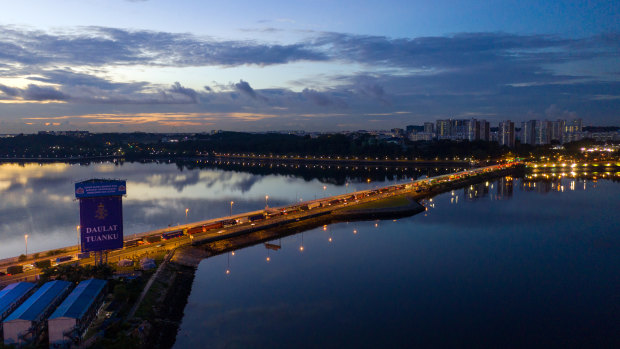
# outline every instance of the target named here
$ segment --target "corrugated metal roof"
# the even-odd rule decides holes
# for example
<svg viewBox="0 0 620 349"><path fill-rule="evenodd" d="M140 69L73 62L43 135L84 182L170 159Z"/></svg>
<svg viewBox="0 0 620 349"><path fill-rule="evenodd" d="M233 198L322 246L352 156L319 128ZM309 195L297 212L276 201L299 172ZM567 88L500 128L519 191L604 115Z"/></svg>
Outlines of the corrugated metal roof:
<svg viewBox="0 0 620 349"><path fill-rule="evenodd" d="M0 320L2 320L1 316L9 309L11 308L16 301L20 299L31 290L34 286L34 284L26 282L17 282L9 285L0 291Z"/></svg>
<svg viewBox="0 0 620 349"><path fill-rule="evenodd" d="M46 283L31 296L19 307L3 321L6 322L19 319L20 320L36 321L41 315L56 298L70 287L71 283L66 281L55 280Z"/></svg>
<svg viewBox="0 0 620 349"><path fill-rule="evenodd" d="M107 281L96 279L90 279L80 283L65 300L56 310L49 319L53 319L62 317L79 319L83 316L106 285Z"/></svg>

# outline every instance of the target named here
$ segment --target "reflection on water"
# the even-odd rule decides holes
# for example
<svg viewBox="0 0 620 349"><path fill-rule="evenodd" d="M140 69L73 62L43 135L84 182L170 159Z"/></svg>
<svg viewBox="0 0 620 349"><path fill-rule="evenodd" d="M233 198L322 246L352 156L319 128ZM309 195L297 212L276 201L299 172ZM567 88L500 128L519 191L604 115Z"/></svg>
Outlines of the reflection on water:
<svg viewBox="0 0 620 349"><path fill-rule="evenodd" d="M397 181L405 181L411 178L449 172L455 169L438 168L374 167L362 166L348 169L337 166L312 165L295 168L291 165L243 163L234 162L213 164L205 161L188 161L176 163L130 163L114 162L81 164L0 164L0 259L17 255L25 251L23 234L29 234L28 251L34 252L77 244L76 227L79 221L78 203L74 198L74 183L89 178L119 178L127 180L127 195L123 201L125 235L157 229L182 223L230 215L233 200L232 213L251 211L264 208L265 196L269 195L269 206L276 206L385 185Z"/></svg>
<svg viewBox="0 0 620 349"><path fill-rule="evenodd" d="M270 347L483 347L613 347L618 344L618 290L620 286L617 269L620 262L620 237L616 231L620 218L616 213L620 186L614 182L564 178L554 182L507 177L442 194L425 203L428 209L424 214L396 220L342 223L324 226L299 234L206 259L200 264L175 348L200 347ZM534 185L550 189L543 195L530 189Z"/></svg>

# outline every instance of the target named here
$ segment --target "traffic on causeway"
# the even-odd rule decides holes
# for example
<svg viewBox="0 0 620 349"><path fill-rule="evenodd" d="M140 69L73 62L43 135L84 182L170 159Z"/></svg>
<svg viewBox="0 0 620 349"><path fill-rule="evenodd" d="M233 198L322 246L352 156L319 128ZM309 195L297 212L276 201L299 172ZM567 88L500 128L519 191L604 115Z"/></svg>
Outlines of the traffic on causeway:
<svg viewBox="0 0 620 349"><path fill-rule="evenodd" d="M199 245L232 238L275 227L285 228L290 224L318 217L337 216L346 217L346 212L356 212L350 218L363 219L355 209L359 205L374 201L379 202L388 198L404 195L413 201L493 177L502 176L524 167L521 161L510 162L431 177L369 190L365 190L317 199L280 207L268 207L266 201L265 209L169 227L126 236L122 249L106 251L106 260L117 261L135 256L163 250L173 250L180 246ZM92 253L80 253L79 246L69 246L59 250L63 252L56 254L43 252L27 255L25 259L16 257L0 260L0 287L19 281L35 281L43 270L35 267L43 261L50 261L51 265L65 264L90 265L97 263Z"/></svg>

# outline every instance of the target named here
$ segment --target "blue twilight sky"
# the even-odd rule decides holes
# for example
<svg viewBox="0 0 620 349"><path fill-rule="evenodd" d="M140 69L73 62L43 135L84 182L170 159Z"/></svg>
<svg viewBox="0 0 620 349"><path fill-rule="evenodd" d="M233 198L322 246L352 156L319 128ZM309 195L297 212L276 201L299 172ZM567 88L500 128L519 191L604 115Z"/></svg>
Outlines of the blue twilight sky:
<svg viewBox="0 0 620 349"><path fill-rule="evenodd" d="M0 18L0 133L58 130L195 132L216 129L260 131L297 129L327 131L332 130L384 129L446 118L484 118L494 123L506 119L518 121L535 118L583 118L588 125L620 125L620 2L616 1L322 1L100 1L88 0L55 2L22 0L3 3Z"/></svg>

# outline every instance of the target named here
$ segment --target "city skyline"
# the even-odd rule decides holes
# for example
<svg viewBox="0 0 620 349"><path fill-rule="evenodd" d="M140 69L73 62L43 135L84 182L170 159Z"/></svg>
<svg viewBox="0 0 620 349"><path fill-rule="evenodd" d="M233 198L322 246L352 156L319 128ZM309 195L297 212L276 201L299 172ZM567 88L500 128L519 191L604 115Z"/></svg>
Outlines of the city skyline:
<svg viewBox="0 0 620 349"><path fill-rule="evenodd" d="M620 103L619 23L620 5L611 1L559 3L507 2L497 3L440 1L430 5L423 2L323 2L307 5L274 2L221 4L167 3L159 1L110 1L106 5L71 1L55 5L40 0L6 4L0 30L0 133L13 133L78 129L96 132L199 132L212 130L259 131L298 129L313 131L338 131L364 129L386 129L444 119L481 118L495 124L510 119L517 125L529 120L583 119L584 125L617 126Z"/></svg>

